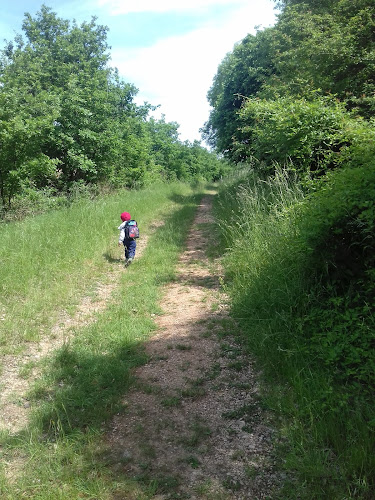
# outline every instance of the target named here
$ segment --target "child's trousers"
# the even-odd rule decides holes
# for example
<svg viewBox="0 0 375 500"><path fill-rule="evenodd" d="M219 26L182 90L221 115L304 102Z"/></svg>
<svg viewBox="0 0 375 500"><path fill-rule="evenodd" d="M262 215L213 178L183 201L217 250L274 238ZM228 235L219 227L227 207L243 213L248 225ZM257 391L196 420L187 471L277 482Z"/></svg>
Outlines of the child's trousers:
<svg viewBox="0 0 375 500"><path fill-rule="evenodd" d="M136 245L136 240L132 239L126 239L126 237L123 241L123 242L125 249L125 257L126 259L131 258L133 259L135 257Z"/></svg>

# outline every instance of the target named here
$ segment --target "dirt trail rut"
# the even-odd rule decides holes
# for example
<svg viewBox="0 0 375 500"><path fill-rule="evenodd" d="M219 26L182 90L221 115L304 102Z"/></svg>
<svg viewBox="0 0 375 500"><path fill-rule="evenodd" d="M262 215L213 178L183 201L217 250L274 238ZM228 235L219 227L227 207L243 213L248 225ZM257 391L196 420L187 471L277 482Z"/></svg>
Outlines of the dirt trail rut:
<svg viewBox="0 0 375 500"><path fill-rule="evenodd" d="M272 498L272 492L280 480L273 470L273 430L268 424L267 416L258 403L257 375L249 358L244 356L231 335L236 327L227 314L224 295L220 290L220 263L210 261L205 253L210 236L212 194L202 199L188 237L186 250L181 256L178 267L178 280L165 288L161 306L164 312L158 319L158 332L145 344L149 362L135 371L136 387L123 401L125 410L114 418L106 438L114 470L119 474L136 478L144 484L157 484L154 499L180 498L205 499L259 499Z"/></svg>

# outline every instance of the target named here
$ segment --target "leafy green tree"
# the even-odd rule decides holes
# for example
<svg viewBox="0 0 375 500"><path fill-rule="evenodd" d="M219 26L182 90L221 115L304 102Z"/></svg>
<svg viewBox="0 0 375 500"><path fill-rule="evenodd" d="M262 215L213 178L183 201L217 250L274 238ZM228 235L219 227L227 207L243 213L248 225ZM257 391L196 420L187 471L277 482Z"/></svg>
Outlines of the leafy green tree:
<svg viewBox="0 0 375 500"><path fill-rule="evenodd" d="M24 36L19 35L5 46L0 59L0 138L1 142L0 163L0 192L3 204L8 203L25 186L40 188L50 184L59 191L68 191L82 184L104 182L116 185L135 186L158 174L170 178L189 179L203 168L191 165L194 158L198 163L197 148L189 144L182 144L178 137L178 124L149 119L149 113L154 107L148 104L139 107L134 101L137 90L134 85L121 81L117 70L108 67L109 55L107 40L108 27L97 25L95 18L80 25L60 18L43 4L34 17L26 12L22 27Z"/></svg>
<svg viewBox="0 0 375 500"><path fill-rule="evenodd" d="M208 94L208 99L213 109L203 131L208 142L234 161L248 161L247 146L252 139L245 134L239 111L247 98L260 98L272 100L289 96L310 101L317 97L332 94L345 104L346 109L352 110L369 120L375 113L375 18L372 0L284 0L282 11L275 26L253 36L249 35L228 54L219 67L212 86Z"/></svg>
<svg viewBox="0 0 375 500"><path fill-rule="evenodd" d="M54 119L59 111L58 101L47 93L43 92L35 96L20 89L14 88L9 90L0 86L0 194L3 206L10 206L12 198L20 191L25 180L32 184L40 186L45 185L51 180L55 178L56 161L43 154L41 150L46 137L53 134L54 126Z"/></svg>
<svg viewBox="0 0 375 500"><path fill-rule="evenodd" d="M280 89L280 82L293 95L303 95L309 89L320 89L324 93L333 93L346 103L348 109L356 108L359 113L368 118L375 113L375 60L373 56L375 48L375 20L373 0L341 0L333 2L287 2L288 7L283 11L275 28L274 45L274 61L280 76L279 82L274 78L271 84Z"/></svg>
<svg viewBox="0 0 375 500"><path fill-rule="evenodd" d="M175 122L165 122L165 117L164 115L158 120L151 117L148 122L151 143L150 144L150 153L152 156L156 167L164 177L168 179L179 178L179 179L184 177L181 167L178 163L178 155L179 135L178 131L179 125Z"/></svg>
<svg viewBox="0 0 375 500"><path fill-rule="evenodd" d="M208 93L208 100L212 108L209 119L202 130L204 138L211 146L215 147L226 156L235 160L242 159L233 155L233 139L239 140L241 134L238 113L246 97L256 95L275 71L270 52L272 37L272 28L257 32L256 36L248 35L240 44L236 45L232 53L228 54L220 65L212 86Z"/></svg>
<svg viewBox="0 0 375 500"><path fill-rule="evenodd" d="M23 27L26 37L26 42L19 36L16 40L16 46L9 44L4 54L6 59L2 66L1 80L4 92L15 90L23 95L33 96L34 100L26 99L22 105L31 118L36 114L35 103L42 101L47 103L43 110L45 120L52 126L46 134L39 133L40 139L36 144L40 149L33 154L46 156L59 165L59 178L63 182L81 179L92 180L98 177L101 155L96 153L101 146L101 140L104 126L99 114L103 114L102 106L107 88L108 70L103 69L107 61L105 37L106 29L102 27L96 27L94 20L90 24L85 23L79 28L75 24L70 28L69 22L60 19L46 7L42 6L35 19L26 13ZM48 103L51 99L58 103L53 112L48 107ZM20 113L22 108L15 109L15 113ZM46 101L45 95L51 96ZM33 126L38 127L36 121Z"/></svg>

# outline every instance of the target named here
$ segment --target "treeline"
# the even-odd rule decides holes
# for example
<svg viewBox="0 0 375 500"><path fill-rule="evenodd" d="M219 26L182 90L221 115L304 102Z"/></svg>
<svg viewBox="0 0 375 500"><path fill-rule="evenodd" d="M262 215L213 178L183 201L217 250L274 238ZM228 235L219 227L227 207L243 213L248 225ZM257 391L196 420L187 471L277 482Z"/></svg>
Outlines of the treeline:
<svg viewBox="0 0 375 500"><path fill-rule="evenodd" d="M213 109L204 129L206 139L235 163L254 159L258 170L269 169L272 162L284 163L290 159L298 170L325 170L339 166L343 155L349 157L348 147L361 141L373 142L373 123L375 110L374 7L372 0L284 0L284 6L275 26L246 37L222 61L208 95L208 99Z"/></svg>
<svg viewBox="0 0 375 500"><path fill-rule="evenodd" d="M284 0L275 26L245 37L221 62L208 96L212 111L204 129L206 140L235 165L251 169L222 188L221 202L226 208L221 213L239 213L234 233L227 243L232 249L227 261L227 277L235 316L240 318L249 343L262 359L275 384L282 380L293 389L292 395L285 389L278 403L294 422L290 431L292 445L288 455L289 467L298 472L301 488L292 488L283 498L373 498L375 489L374 433L375 345L375 114L375 13L373 0Z"/></svg>
<svg viewBox="0 0 375 500"><path fill-rule="evenodd" d="M40 193L47 195L76 192L101 183L114 187L142 185L156 178L189 180L195 178L214 179L220 177L225 169L224 162L201 146L199 142L179 141L178 123L150 118L150 112L156 108L147 103L139 107L133 102L138 90L130 83L124 83L116 70L109 66L110 55L107 39L108 28L97 24L95 18L80 25L60 18L44 4L34 18L26 12L22 26L23 34L6 43L0 55L0 197L3 211L9 208L14 198L20 195L37 198Z"/></svg>

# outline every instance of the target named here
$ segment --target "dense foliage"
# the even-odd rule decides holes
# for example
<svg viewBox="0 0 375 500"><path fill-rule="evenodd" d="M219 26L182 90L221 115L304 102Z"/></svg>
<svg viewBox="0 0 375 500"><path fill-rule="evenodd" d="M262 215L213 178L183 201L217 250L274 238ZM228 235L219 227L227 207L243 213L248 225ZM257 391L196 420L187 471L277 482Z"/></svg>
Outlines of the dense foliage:
<svg viewBox="0 0 375 500"><path fill-rule="evenodd" d="M298 1L286 2L275 26L246 37L225 58L221 64L208 95L208 99L213 109L204 130L207 139L222 152L236 161L250 159L251 151L244 154L243 147L249 144L248 129L254 127L254 121L248 116L237 112L249 98L254 99L262 106L264 101L288 97L314 101L320 96L332 95L356 116L371 118L375 110L375 57L375 20L372 0ZM254 107L254 101L248 105Z"/></svg>
<svg viewBox="0 0 375 500"><path fill-rule="evenodd" d="M321 346L319 357L332 364L341 377L343 372L362 383L365 379L373 384L374 359L368 356L374 338L370 326L375 307L371 282L374 272L375 193L373 189L375 141L374 119L375 91L374 55L375 43L375 15L368 0L340 0L327 2L301 1L285 2L276 25L254 36L249 35L227 55L220 67L208 96L214 108L205 129L210 141L234 161L250 162L259 175L270 175L281 165L288 171L295 171L304 184L305 191L312 191L303 204L293 207L305 223L300 228L304 243L300 246L305 254L312 250L316 258L307 262L306 275L314 276L309 293L316 296L311 312L304 310L303 331ZM355 369L350 359L358 361ZM362 346L357 349L359 337Z"/></svg>
<svg viewBox="0 0 375 500"><path fill-rule="evenodd" d="M264 403L275 412L282 422L282 434L288 438L279 452L289 480L280 498L302 499L345 498L372 499L375 490L374 477L375 463L373 450L375 417L373 401L375 356L374 348L374 257L375 253L374 224L374 191L375 169L345 167L334 171L320 181L321 186L307 194L305 186L295 181L295 173L277 170L276 175L265 180L252 171L246 172L240 180L228 181L222 186L218 211L226 236L225 245L230 248L225 260L227 290L231 298L232 313L240 325L241 338L251 353L255 353L262 369L269 382Z"/></svg>
<svg viewBox="0 0 375 500"><path fill-rule="evenodd" d="M375 16L373 0L285 0L279 2L280 12L276 26L246 37L221 63L208 96L212 110L204 131L206 139L234 164L250 165L255 179L249 174L225 187L223 197L227 213L239 212L237 232L227 243L234 248L227 265L227 275L235 316L243 320L249 343L270 365L274 377L279 380L284 377L297 396L292 416L302 424L293 451L299 462L296 468L306 483L306 498L372 498L375 490L373 453L375 416L372 396L375 386L374 328L375 224ZM325 465L319 474L327 474L327 484L317 481L317 459L312 467L312 453ZM298 452L298 442L306 442L306 449ZM300 489L295 498L303 498Z"/></svg>
<svg viewBox="0 0 375 500"><path fill-rule="evenodd" d="M210 179L222 175L223 162L197 143L181 142L178 137L178 124L148 118L154 108L148 104L137 106L134 101L137 90L134 85L121 81L117 71L109 66L109 48L106 40L108 29L96 23L95 18L80 25L59 18L47 6L42 6L35 18L26 13L22 27L24 34L7 43L1 54L0 65L0 192L3 208L9 206L16 195L34 190L55 193L72 190L104 182L114 186L129 186L140 185L155 177L189 179L198 177Z"/></svg>

